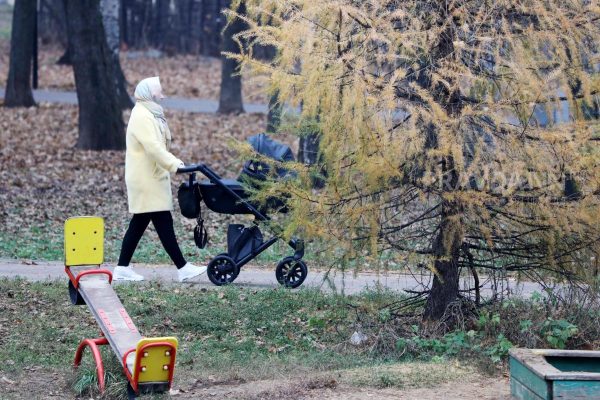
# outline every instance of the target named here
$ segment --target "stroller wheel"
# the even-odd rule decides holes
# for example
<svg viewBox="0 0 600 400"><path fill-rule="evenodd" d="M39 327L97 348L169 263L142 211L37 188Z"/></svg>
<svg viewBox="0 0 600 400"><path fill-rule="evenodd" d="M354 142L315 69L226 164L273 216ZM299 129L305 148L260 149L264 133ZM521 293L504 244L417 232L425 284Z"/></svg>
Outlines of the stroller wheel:
<svg viewBox="0 0 600 400"><path fill-rule="evenodd" d="M308 271L305 261L297 260L292 257L286 257L279 262L276 269L276 277L278 282L288 288L297 288L303 283L307 275Z"/></svg>
<svg viewBox="0 0 600 400"><path fill-rule="evenodd" d="M239 268L233 259L224 254L220 254L212 259L208 265L207 272L208 277L213 284L220 286L232 283L237 277L239 273Z"/></svg>

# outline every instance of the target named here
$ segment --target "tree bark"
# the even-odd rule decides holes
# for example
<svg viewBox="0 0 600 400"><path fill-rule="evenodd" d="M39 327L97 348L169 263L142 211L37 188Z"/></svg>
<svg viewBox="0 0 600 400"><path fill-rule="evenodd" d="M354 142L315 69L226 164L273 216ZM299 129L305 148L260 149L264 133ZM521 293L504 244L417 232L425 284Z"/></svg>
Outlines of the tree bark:
<svg viewBox="0 0 600 400"><path fill-rule="evenodd" d="M220 13L221 5L221 0L204 0L202 6L202 12L203 20L202 24L203 28L202 45L202 51L204 56L212 56L219 57L219 44L222 39L220 32L220 23L221 17ZM226 3L230 5L230 1Z"/></svg>
<svg viewBox="0 0 600 400"><path fill-rule="evenodd" d="M61 14L65 22L65 50L62 56L57 60L56 64L61 65L72 65L71 54L71 46L68 31L66 7L67 9L67 0L61 0Z"/></svg>
<svg viewBox="0 0 600 400"><path fill-rule="evenodd" d="M224 55L221 56L222 64L222 70L219 106L218 113L243 113L242 88L241 77L239 73L240 66L239 62ZM240 50L238 45L234 39L234 35L245 29L245 24L241 19L237 18L229 24L224 31L222 40L224 52L236 53L239 54ZM245 14L245 4L243 1L237 10L239 14Z"/></svg>
<svg viewBox="0 0 600 400"><path fill-rule="evenodd" d="M430 320L439 320L444 314L448 306L458 298L459 288L459 255L464 236L459 205L451 201L444 201L442 207L442 216L438 235L434 238L433 249L435 258L434 265L435 270L433 284L425 306L424 318Z"/></svg>
<svg viewBox="0 0 600 400"><path fill-rule="evenodd" d="M445 198L442 194L441 207L441 217L437 236L433 239L432 247L434 258L434 275L433 284L425 305L424 318L430 320L439 320L444 314L449 305L457 299L459 294L459 260L460 252L464 239L464 233L462 217L462 207L459 201ZM454 164L454 159L450 156L446 156L441 160L442 184L442 192L449 193L455 191L459 182L459 177Z"/></svg>
<svg viewBox="0 0 600 400"><path fill-rule="evenodd" d="M36 0L17 0L14 7L12 25L10 59L10 63L4 103L5 107L28 107L36 105L32 93L31 82L31 65L33 53L34 28L36 12Z"/></svg>
<svg viewBox="0 0 600 400"><path fill-rule="evenodd" d="M120 0L101 0L100 4L101 6L102 19L108 47L113 65L114 77L119 102L121 109L128 109L133 107L133 103L127 89L127 83L120 64L119 54L120 46L119 18L120 8Z"/></svg>
<svg viewBox="0 0 600 400"><path fill-rule="evenodd" d="M298 157L298 162L308 165L313 165L318 162L319 146L319 134L315 133L311 133L300 137L299 142Z"/></svg>
<svg viewBox="0 0 600 400"><path fill-rule="evenodd" d="M169 8L170 0L158 0L154 6L154 10L153 39L154 46L163 50L167 44L167 40L169 27L169 21L170 13Z"/></svg>
<svg viewBox="0 0 600 400"><path fill-rule="evenodd" d="M81 149L96 150L121 150L125 148L124 126L114 77L113 64L106 40L100 11L99 0L67 0L67 12L68 30L72 48L72 59L79 106L79 136L76 147Z"/></svg>
<svg viewBox="0 0 600 400"><path fill-rule="evenodd" d="M126 47L130 47L129 30L129 19L128 17L129 13L128 11L129 7L129 0L122 0L121 3L120 29L122 44L123 42Z"/></svg>
<svg viewBox="0 0 600 400"><path fill-rule="evenodd" d="M433 240L432 247L434 258L434 275L433 284L426 302L424 313L424 320L438 320L442 318L449 305L458 299L459 293L459 262L460 252L464 239L464 232L462 220L462 206L458 200L452 199L451 194L458 190L459 177L455 167L454 159L450 154L442 157L440 161L442 177L441 188L441 216L437 235ZM435 81L427 72L416 83L433 93L448 115L458 118L464 105L460 98L460 91L456 88L449 90L447 86ZM453 41L456 27L450 24L438 38L439 42L435 49L431 54L432 60L443 60L455 51ZM424 132L426 136L426 148L439 148L438 132L434 126L426 126ZM441 14L447 12L442 3L436 3Z"/></svg>
<svg viewBox="0 0 600 400"><path fill-rule="evenodd" d="M67 42L67 46L62 56L57 60L56 64L61 65L72 65L71 57L71 53L69 44Z"/></svg>
<svg viewBox="0 0 600 400"><path fill-rule="evenodd" d="M39 37L42 43L55 42L59 42L65 49L67 46L66 21L63 4L63 0L42 0L39 2L40 8L38 13L39 29Z"/></svg>

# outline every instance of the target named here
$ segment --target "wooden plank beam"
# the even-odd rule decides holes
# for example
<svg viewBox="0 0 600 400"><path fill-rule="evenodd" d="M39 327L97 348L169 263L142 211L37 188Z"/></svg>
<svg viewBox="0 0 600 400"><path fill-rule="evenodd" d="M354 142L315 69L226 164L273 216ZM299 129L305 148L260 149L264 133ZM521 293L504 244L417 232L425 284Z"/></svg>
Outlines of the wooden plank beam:
<svg viewBox="0 0 600 400"><path fill-rule="evenodd" d="M91 275L81 278L79 286L79 292L83 298L100 327L103 333L120 362L127 351L135 347L142 337L138 330L132 321L114 290L107 280L105 276L95 275ZM127 356L127 366L131 373L135 358L135 351Z"/></svg>

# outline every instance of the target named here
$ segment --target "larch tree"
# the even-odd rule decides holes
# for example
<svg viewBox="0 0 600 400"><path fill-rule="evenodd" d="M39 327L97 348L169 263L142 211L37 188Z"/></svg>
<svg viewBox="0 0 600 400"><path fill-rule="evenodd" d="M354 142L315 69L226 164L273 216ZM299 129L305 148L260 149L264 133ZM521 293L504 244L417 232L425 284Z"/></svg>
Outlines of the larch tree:
<svg viewBox="0 0 600 400"><path fill-rule="evenodd" d="M433 278L424 295L424 320L439 320L473 291L460 291L461 267L477 276L477 271L510 271L539 276L555 276L584 279L589 276L590 257L598 252L600 236L600 157L598 125L586 110L596 109L599 78L600 8L595 0L453 0L445 1L269 0L247 2L250 27L243 35L249 50L254 43L276 46L279 56L270 63L253 58L250 50L237 58L256 74L268 74L282 101L303 109L299 121L318 120L319 160L316 166L294 165L299 177L297 181L272 182L264 187L264 196L289 195L288 232L322 240L337 258L347 262L360 258L375 262L382 253L403 267L430 270ZM315 193L310 181L323 171L324 187ZM271 27L259 22L270 17Z"/></svg>
<svg viewBox="0 0 600 400"><path fill-rule="evenodd" d="M8 77L4 102L4 106L9 107L29 107L35 105L31 85L34 29L36 14L36 0L16 0L14 7L12 24L11 41L10 60Z"/></svg>
<svg viewBox="0 0 600 400"><path fill-rule="evenodd" d="M124 126L115 78L114 65L111 53L108 47L102 21L99 0L66 0L67 23L72 62L75 78L79 108L79 136L76 146L81 149L94 150L120 150L125 148Z"/></svg>
<svg viewBox="0 0 600 400"><path fill-rule="evenodd" d="M100 4L104 29L106 36L106 40L113 64L114 77L120 105L122 109L133 108L133 102L127 91L127 83L121 67L119 56L120 48L120 26L119 22L120 8L120 0L101 0Z"/></svg>

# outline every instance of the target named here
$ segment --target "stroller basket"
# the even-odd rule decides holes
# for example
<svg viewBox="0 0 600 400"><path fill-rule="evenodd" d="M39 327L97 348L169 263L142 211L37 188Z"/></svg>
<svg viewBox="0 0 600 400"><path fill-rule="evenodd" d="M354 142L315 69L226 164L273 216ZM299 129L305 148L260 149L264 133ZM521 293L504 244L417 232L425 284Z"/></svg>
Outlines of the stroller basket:
<svg viewBox="0 0 600 400"><path fill-rule="evenodd" d="M228 254L234 261L238 262L249 255L257 252L257 250L264 242L263 236L258 226L254 226L246 227L240 224L230 224L228 227L227 237L228 249Z"/></svg>

